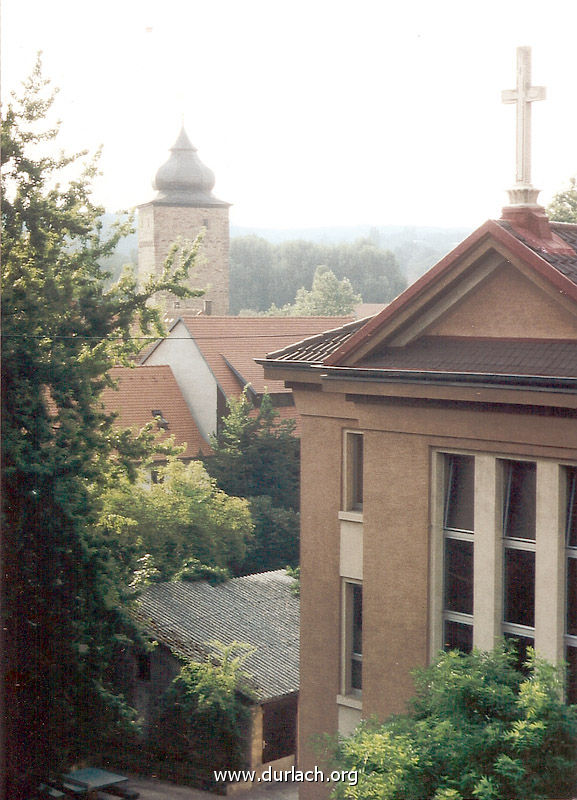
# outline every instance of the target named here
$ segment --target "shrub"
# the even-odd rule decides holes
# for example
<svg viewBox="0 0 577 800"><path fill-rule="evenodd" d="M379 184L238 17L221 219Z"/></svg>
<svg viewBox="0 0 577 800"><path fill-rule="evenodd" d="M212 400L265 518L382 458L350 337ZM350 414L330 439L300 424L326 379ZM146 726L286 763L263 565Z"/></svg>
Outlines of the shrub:
<svg viewBox="0 0 577 800"><path fill-rule="evenodd" d="M406 715L394 717L383 724L372 721L363 723L350 738L339 741L335 748L335 760L340 769L359 770L358 786L338 785L333 796L340 798L399 800L535 800L541 798L569 797L575 786L577 751L577 707L563 704L563 671L530 654L523 673L515 668L515 655L510 644L504 644L491 653L475 651L468 655L454 651L440 654L432 666L415 672L417 692Z"/></svg>
<svg viewBox="0 0 577 800"><path fill-rule="evenodd" d="M190 662L183 667L163 696L158 714L150 729L148 737L148 749L152 760L159 764L164 764L162 771L165 777L188 781L202 788L214 788L213 770L236 769L243 768L247 737L250 731L251 711L249 702L251 694L247 682L247 675L241 667L252 650L249 645L236 643L226 647L215 641L211 646L218 654L216 664L208 660L202 663Z"/></svg>

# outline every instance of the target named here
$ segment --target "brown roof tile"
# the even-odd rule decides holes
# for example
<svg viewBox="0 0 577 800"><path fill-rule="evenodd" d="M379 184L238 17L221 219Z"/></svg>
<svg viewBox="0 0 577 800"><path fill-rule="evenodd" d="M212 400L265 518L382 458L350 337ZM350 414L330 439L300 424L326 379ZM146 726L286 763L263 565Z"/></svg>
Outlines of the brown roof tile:
<svg viewBox="0 0 577 800"><path fill-rule="evenodd" d="M183 454L184 458L196 457L200 449L205 455L213 452L200 433L177 384L170 366L139 366L134 368L126 367L115 367L110 372L111 377L118 382L118 390L107 388L102 394L102 400L107 410L118 413L118 425L123 427L140 428L153 420L152 410L160 410L163 416L168 422L168 429L161 434L162 440L173 434L176 445L187 444L186 449Z"/></svg>
<svg viewBox="0 0 577 800"><path fill-rule="evenodd" d="M265 379L262 366L254 362L256 358L263 358L270 352L279 350L297 341L350 321L351 317L335 318L325 317L208 317L183 315L181 318L194 339L227 397L238 396L246 383L250 383L257 394L262 394L267 388L270 395L289 392L282 381Z"/></svg>
<svg viewBox="0 0 577 800"><path fill-rule="evenodd" d="M577 377L577 341L559 340L479 339L468 337L431 337L422 338L403 347L388 347L381 352L363 360L355 366L360 369L369 369L443 372L554 377L558 378Z"/></svg>

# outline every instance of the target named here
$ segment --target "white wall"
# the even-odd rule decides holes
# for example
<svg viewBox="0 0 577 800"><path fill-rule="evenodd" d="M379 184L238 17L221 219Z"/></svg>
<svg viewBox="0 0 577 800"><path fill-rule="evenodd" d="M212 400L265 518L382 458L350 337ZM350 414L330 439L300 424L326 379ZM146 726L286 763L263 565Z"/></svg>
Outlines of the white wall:
<svg viewBox="0 0 577 800"><path fill-rule="evenodd" d="M172 370L186 402L203 437L208 440L209 434L216 433L217 421L217 383L215 377L183 322L178 322L171 331L167 339L160 343L144 363L148 365L169 365Z"/></svg>

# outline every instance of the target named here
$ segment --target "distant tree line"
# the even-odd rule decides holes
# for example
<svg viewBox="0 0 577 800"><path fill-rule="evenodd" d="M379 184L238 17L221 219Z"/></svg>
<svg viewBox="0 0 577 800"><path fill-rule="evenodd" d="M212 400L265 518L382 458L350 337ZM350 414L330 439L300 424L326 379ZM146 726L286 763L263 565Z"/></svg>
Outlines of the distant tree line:
<svg viewBox="0 0 577 800"><path fill-rule="evenodd" d="M301 240L274 244L255 235L231 239L230 262L230 310L233 315L244 309L266 312L273 304L278 307L293 303L299 289L310 290L317 267L323 265L329 268L339 280L348 278L355 293L361 294L363 302L380 303L389 302L407 286L406 280L392 252L382 249L369 239L359 239L355 242L330 245Z"/></svg>

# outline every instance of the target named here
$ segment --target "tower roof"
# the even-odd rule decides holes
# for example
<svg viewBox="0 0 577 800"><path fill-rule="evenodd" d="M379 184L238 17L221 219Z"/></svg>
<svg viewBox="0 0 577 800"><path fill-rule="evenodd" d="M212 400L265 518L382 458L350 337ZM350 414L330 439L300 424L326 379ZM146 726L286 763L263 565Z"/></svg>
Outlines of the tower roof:
<svg viewBox="0 0 577 800"><path fill-rule="evenodd" d="M167 161L158 169L153 182L153 188L157 190L157 194L153 201L156 204L195 206L199 207L210 206L226 206L230 205L213 196L212 191L215 182L214 173L202 163L197 154L197 150L192 144L183 126L177 138L170 150L170 155Z"/></svg>

